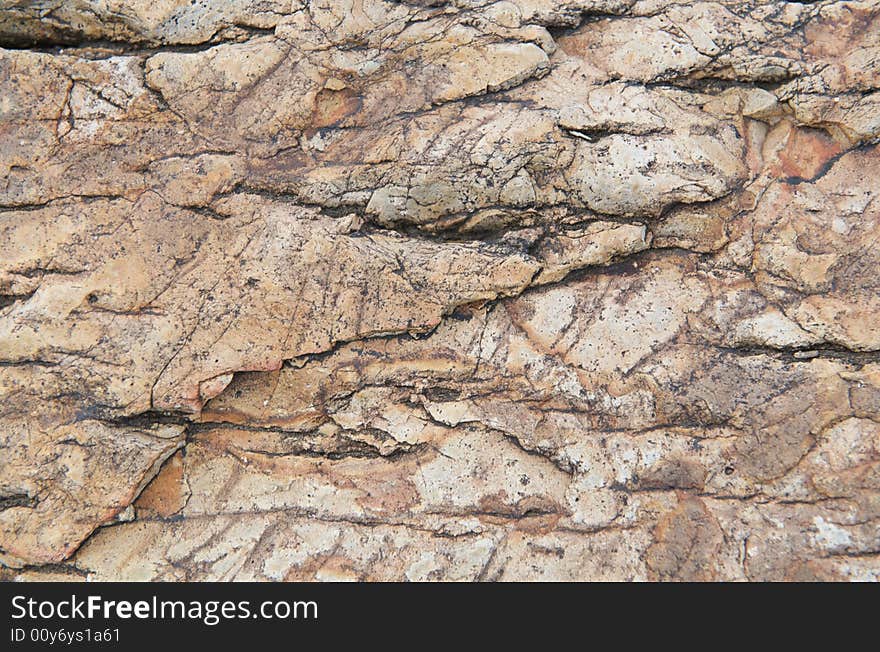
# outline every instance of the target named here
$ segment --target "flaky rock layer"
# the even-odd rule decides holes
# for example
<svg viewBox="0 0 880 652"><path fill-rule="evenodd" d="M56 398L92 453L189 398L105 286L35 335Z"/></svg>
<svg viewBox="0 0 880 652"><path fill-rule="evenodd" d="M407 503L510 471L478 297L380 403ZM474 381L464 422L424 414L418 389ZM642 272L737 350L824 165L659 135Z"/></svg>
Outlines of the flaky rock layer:
<svg viewBox="0 0 880 652"><path fill-rule="evenodd" d="M880 5L876 2L593 0L317 1L277 0L0 2L0 577L24 579L173 580L879 580L880 570Z"/></svg>

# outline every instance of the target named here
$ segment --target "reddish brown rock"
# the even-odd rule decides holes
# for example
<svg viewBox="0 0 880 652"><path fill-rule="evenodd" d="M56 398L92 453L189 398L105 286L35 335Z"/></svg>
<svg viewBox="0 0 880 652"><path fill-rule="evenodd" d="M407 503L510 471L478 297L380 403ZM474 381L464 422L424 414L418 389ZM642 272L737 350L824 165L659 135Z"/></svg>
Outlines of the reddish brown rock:
<svg viewBox="0 0 880 652"><path fill-rule="evenodd" d="M880 365L878 227L880 10L874 2L637 2L514 0L446 3L358 2L0 1L0 394L0 572L3 579L190 580L880 580Z"/></svg>

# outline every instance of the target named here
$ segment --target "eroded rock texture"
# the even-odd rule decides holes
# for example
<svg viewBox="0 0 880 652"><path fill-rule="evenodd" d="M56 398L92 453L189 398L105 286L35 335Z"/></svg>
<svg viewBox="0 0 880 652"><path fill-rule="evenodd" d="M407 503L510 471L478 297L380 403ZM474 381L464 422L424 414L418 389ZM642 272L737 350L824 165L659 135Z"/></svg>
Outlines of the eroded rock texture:
<svg viewBox="0 0 880 652"><path fill-rule="evenodd" d="M880 569L880 3L626 0L314 0L1 0L0 5L0 450L0 558L5 578L38 579L877 580Z"/></svg>

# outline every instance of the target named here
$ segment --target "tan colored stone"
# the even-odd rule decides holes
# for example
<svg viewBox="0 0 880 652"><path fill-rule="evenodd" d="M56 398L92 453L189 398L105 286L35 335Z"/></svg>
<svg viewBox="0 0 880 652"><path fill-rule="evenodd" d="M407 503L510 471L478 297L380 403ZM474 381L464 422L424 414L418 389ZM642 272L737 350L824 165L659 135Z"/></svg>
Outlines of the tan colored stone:
<svg viewBox="0 0 880 652"><path fill-rule="evenodd" d="M874 2L595 0L481 0L449 2L223 0L219 1L0 0L0 578L6 580L393 580L864 581L880 579L880 268L877 200L880 66L880 7Z"/></svg>

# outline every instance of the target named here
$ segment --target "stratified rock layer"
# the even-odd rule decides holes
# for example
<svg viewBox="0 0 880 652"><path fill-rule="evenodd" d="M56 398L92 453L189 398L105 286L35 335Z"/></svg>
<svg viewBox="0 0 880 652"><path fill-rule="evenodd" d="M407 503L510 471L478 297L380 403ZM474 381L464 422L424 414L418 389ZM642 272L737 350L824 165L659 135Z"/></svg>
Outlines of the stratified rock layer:
<svg viewBox="0 0 880 652"><path fill-rule="evenodd" d="M599 0L316 1L284 0L0 1L0 424L0 577L23 579L698 580L878 580L880 570L880 3L862 2Z"/></svg>

